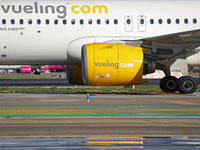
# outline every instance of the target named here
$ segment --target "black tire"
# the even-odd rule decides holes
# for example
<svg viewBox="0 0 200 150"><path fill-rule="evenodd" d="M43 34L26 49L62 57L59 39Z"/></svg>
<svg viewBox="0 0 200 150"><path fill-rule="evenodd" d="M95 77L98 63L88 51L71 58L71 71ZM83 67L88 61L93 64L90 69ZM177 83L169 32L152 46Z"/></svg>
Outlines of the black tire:
<svg viewBox="0 0 200 150"><path fill-rule="evenodd" d="M42 72L35 71L34 75L40 75L41 73Z"/></svg>
<svg viewBox="0 0 200 150"><path fill-rule="evenodd" d="M187 94L191 94L195 92L197 88L197 84L195 80L193 80L195 79L189 76L185 76L180 78L179 77L178 84L178 90L180 93Z"/></svg>
<svg viewBox="0 0 200 150"><path fill-rule="evenodd" d="M178 87L177 89L177 83L178 79L176 77L172 76L168 76L164 77L163 79L161 79L160 83L160 87L162 91L167 92L173 92L173 93L177 91Z"/></svg>

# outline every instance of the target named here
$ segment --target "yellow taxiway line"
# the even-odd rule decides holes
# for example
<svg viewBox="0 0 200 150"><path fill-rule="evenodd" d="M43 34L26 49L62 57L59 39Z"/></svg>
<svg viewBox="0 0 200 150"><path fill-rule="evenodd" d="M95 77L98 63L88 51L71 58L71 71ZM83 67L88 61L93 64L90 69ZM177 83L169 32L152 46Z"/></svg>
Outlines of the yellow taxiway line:
<svg viewBox="0 0 200 150"><path fill-rule="evenodd" d="M164 101L166 102L178 104L183 105L198 105L200 104L188 102L179 100L173 101L175 100L171 101L173 100L169 101Z"/></svg>

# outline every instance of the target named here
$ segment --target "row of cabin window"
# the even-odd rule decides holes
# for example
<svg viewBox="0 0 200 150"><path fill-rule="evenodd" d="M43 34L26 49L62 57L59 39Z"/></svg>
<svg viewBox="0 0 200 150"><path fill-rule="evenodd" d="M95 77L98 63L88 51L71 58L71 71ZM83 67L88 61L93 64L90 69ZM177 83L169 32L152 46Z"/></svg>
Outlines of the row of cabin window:
<svg viewBox="0 0 200 150"><path fill-rule="evenodd" d="M144 19L140 19L140 24L144 24L145 22L145 20ZM186 17L186 19L184 19L184 23L187 24L189 23L189 21ZM163 19L159 19L158 22L159 24L163 24ZM171 24L172 23L171 19L167 19L167 24ZM180 19L176 19L175 22L176 24L180 24ZM197 24L197 20L195 17L193 20L193 24ZM131 20L129 19L127 19L126 22L127 24L131 24ZM154 24L154 19L150 19L150 24Z"/></svg>
<svg viewBox="0 0 200 150"><path fill-rule="evenodd" d="M98 18L96 22L99 26L101 24L101 20L99 19ZM72 19L71 22L72 25L75 25L76 23L75 19ZM105 24L108 24L106 25L110 24L110 20L108 19L106 19L105 22ZM140 19L140 24L144 24L145 22L145 20L144 19ZM158 19L158 23L161 24L163 24L163 19ZM48 19L46 19L45 22L47 25L50 24L50 20ZM88 23L90 26L93 22L93 20L91 19L90 20L89 18ZM189 23L189 21L186 17L186 19L184 19L184 23L187 24ZM171 24L172 23L171 19L167 19L167 24ZM175 22L176 24L180 24L180 19L176 19ZM195 17L193 20L193 24L197 24L197 20ZM28 21L28 25L29 23L30 25L33 23L32 19L29 19ZM56 18L54 21L54 25L55 24L57 25L59 21ZM20 24L24 24L24 20L22 19L20 19L19 22ZM79 23L82 25L84 24L84 20L82 18ZM154 22L154 19L150 19L150 24L154 24L155 20ZM62 21L64 25L67 24L67 20L63 19L65 20L62 20ZM131 20L129 19L126 20L127 24L131 24ZM15 24L15 19L11 19L11 24ZM39 19L37 19L37 24L41 24L41 20ZM118 24L118 20L116 19L114 19L114 24ZM2 22L2 24L6 24L6 19L3 19Z"/></svg>
<svg viewBox="0 0 200 150"><path fill-rule="evenodd" d="M72 19L71 22L72 25L75 25L76 24L76 20L74 19ZM100 25L102 21L99 19L97 19L96 22L99 26ZM48 19L46 19L45 22L47 25L50 24L50 20ZM67 20L63 19L65 20L62 20L62 22L65 26L67 24ZM91 19L90 20L89 18L88 23L90 26L93 22L93 20ZM33 23L32 19L30 19L28 20L28 24L32 25L31 24ZM82 19L78 22L82 25L84 24L84 20ZM109 18L108 20L107 18L105 21L105 24L109 24L110 22ZM22 19L20 19L19 22L20 24L24 24L24 20ZM59 22L56 18L54 21L54 25L55 24L57 25ZM118 24L118 20L116 19L113 20L114 24ZM11 19L11 24L15 24L15 19ZM37 24L41 24L41 20L39 19L37 19ZM2 22L2 24L6 24L6 19L3 19Z"/></svg>
<svg viewBox="0 0 200 150"><path fill-rule="evenodd" d="M178 24L182 23L181 22L180 19L175 19L175 23ZM190 23L188 22L190 21L186 18L182 21L186 24ZM197 24L197 19L195 18L192 20L193 24ZM163 19L158 19L158 23L161 24L163 24ZM171 19L167 19L167 24L171 24L172 22L172 20ZM154 19L150 19L150 24L154 24ZM142 24L144 24L144 19L141 19L140 22Z"/></svg>

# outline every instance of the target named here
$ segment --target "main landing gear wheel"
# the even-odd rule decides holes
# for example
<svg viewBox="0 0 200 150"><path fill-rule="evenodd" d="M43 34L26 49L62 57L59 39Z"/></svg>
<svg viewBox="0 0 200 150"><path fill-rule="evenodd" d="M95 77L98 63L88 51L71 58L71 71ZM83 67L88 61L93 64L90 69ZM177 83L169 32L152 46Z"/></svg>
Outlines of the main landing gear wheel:
<svg viewBox="0 0 200 150"><path fill-rule="evenodd" d="M176 92L178 88L177 87L177 83L178 79L176 77L172 76L168 76L164 77L163 79L161 79L160 83L160 87L162 91L167 92Z"/></svg>
<svg viewBox="0 0 200 150"><path fill-rule="evenodd" d="M195 80L193 80L195 79L189 76L187 76L179 78L178 82L177 86L178 84L178 91L181 93L186 93L191 94L195 92L197 88L197 84Z"/></svg>
<svg viewBox="0 0 200 150"><path fill-rule="evenodd" d="M42 73L38 71L36 71L35 70L34 75L40 75Z"/></svg>

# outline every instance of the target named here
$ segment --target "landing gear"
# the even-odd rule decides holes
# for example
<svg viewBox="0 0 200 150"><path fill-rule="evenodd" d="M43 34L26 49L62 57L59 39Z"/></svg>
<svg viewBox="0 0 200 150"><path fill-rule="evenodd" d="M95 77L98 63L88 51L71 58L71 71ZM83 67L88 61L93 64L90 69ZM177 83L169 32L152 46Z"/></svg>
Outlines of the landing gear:
<svg viewBox="0 0 200 150"><path fill-rule="evenodd" d="M197 88L197 85L195 80L193 80L195 79L189 76L186 76L184 77L179 78L177 85L178 85L178 91L181 93L187 93L191 94L195 92Z"/></svg>
<svg viewBox="0 0 200 150"><path fill-rule="evenodd" d="M189 76L185 76L178 79L176 77L172 76L167 76L162 79L161 79L160 83L160 87L162 91L167 92L176 92L177 90L181 93L186 93L191 94L195 92L197 88L197 84L195 80L193 80L195 79Z"/></svg>
<svg viewBox="0 0 200 150"><path fill-rule="evenodd" d="M160 87L162 91L167 92L176 92L177 90L177 83L178 79L176 77L172 76L168 76L164 77L163 79L161 79L160 83Z"/></svg>
<svg viewBox="0 0 200 150"><path fill-rule="evenodd" d="M40 72L35 70L34 75L40 75L42 73Z"/></svg>

